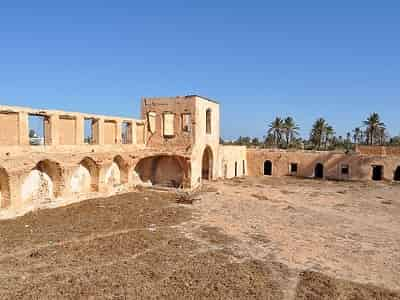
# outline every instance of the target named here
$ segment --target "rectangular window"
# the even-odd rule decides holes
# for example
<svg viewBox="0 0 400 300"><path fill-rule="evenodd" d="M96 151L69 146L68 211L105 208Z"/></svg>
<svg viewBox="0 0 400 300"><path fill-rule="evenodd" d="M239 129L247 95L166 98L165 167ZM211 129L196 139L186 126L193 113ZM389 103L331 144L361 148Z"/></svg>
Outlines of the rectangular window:
<svg viewBox="0 0 400 300"><path fill-rule="evenodd" d="M349 165L342 165L341 168L341 174L344 175L349 175L350 171Z"/></svg>
<svg viewBox="0 0 400 300"><path fill-rule="evenodd" d="M141 123L136 123L136 143L140 145L145 144L146 140L145 133L145 124Z"/></svg>
<svg viewBox="0 0 400 300"><path fill-rule="evenodd" d="M149 112L148 115L148 130L152 133L154 134L156 131L156 113L154 112Z"/></svg>
<svg viewBox="0 0 400 300"><path fill-rule="evenodd" d="M292 174L296 174L298 171L298 164L296 163L291 163L290 166L290 173Z"/></svg>
<svg viewBox="0 0 400 300"><path fill-rule="evenodd" d="M211 109L207 109L206 114L206 134L211 134L212 132L212 113Z"/></svg>
<svg viewBox="0 0 400 300"><path fill-rule="evenodd" d="M191 114L187 113L183 114L182 115L182 131L187 133L191 132Z"/></svg>
<svg viewBox="0 0 400 300"><path fill-rule="evenodd" d="M132 144L132 124L133 123L124 121L121 125L122 126L121 133L122 144Z"/></svg>
<svg viewBox="0 0 400 300"><path fill-rule="evenodd" d="M164 131L163 135L166 137L173 137L174 135L174 126L175 116L173 113L167 112L168 113L164 113L163 120L164 120L163 125L163 131Z"/></svg>
<svg viewBox="0 0 400 300"><path fill-rule="evenodd" d="M87 144L98 144L99 140L99 122L97 119L91 118L85 118L84 121L84 143Z"/></svg>
<svg viewBox="0 0 400 300"><path fill-rule="evenodd" d="M44 115L40 115L30 114L29 117L29 135L30 145L36 146L37 145L45 145L50 144L50 124L49 119L48 117Z"/></svg>

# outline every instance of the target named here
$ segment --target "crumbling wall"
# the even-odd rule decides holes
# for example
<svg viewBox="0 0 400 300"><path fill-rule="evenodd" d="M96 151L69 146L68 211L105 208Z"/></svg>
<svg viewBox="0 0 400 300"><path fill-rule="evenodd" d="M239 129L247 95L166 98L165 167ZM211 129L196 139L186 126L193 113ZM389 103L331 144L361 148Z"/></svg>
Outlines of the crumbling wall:
<svg viewBox="0 0 400 300"><path fill-rule="evenodd" d="M0 208L6 208L11 205L10 200L10 183L9 176L5 169L0 167Z"/></svg>
<svg viewBox="0 0 400 300"><path fill-rule="evenodd" d="M105 181L108 186L113 187L121 184L121 173L118 164L114 162L113 161L111 165L109 168L106 173L105 177Z"/></svg>
<svg viewBox="0 0 400 300"><path fill-rule="evenodd" d="M26 178L21 188L21 194L23 203L28 204L38 205L47 203L52 201L54 197L54 187L53 182L49 175L36 169L30 172Z"/></svg>
<svg viewBox="0 0 400 300"><path fill-rule="evenodd" d="M92 191L92 178L90 172L87 168L82 165L79 165L74 172L72 176L70 184L71 192L74 193L88 193Z"/></svg>
<svg viewBox="0 0 400 300"><path fill-rule="evenodd" d="M137 166L135 167L135 171L139 176L142 182L146 183L150 183L153 185L159 185L173 187L182 187L187 180L188 166L185 165L184 159L179 157L173 156L156 156L154 157L149 157L145 158L138 162Z"/></svg>
<svg viewBox="0 0 400 300"><path fill-rule="evenodd" d="M90 180L90 191L93 192L97 192L99 189L99 174L100 172L99 167L93 159L89 157L86 157L81 160L79 167L81 167L85 169L89 172Z"/></svg>
<svg viewBox="0 0 400 300"><path fill-rule="evenodd" d="M193 125L196 123L195 114L195 98L191 97L177 97L173 98L145 98L142 102L142 118L147 121L147 134L146 144L151 147L165 147L169 149L190 147L194 141L195 129ZM185 118L190 114L190 124L189 128L184 127ZM171 125L168 121L172 122Z"/></svg>

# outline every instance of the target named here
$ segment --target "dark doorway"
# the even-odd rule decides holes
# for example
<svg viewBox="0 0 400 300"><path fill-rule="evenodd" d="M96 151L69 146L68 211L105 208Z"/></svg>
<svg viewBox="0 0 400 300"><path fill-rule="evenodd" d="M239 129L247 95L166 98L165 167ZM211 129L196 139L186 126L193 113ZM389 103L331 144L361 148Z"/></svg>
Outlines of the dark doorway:
<svg viewBox="0 0 400 300"><path fill-rule="evenodd" d="M212 151L210 147L206 147L206 148L203 155L202 162L202 179L205 180L212 180L213 162L213 155Z"/></svg>
<svg viewBox="0 0 400 300"><path fill-rule="evenodd" d="M398 166L394 174L394 181L400 181L400 166Z"/></svg>
<svg viewBox="0 0 400 300"><path fill-rule="evenodd" d="M264 162L264 176L272 176L272 162L268 160Z"/></svg>
<svg viewBox="0 0 400 300"><path fill-rule="evenodd" d="M238 177L238 164L239 163L235 162L235 177Z"/></svg>
<svg viewBox="0 0 400 300"><path fill-rule="evenodd" d="M315 166L315 178L322 179L324 178L324 168L323 164L319 163Z"/></svg>
<svg viewBox="0 0 400 300"><path fill-rule="evenodd" d="M298 169L298 164L296 163L291 163L290 166L290 174L293 175L297 175Z"/></svg>
<svg viewBox="0 0 400 300"><path fill-rule="evenodd" d="M374 165L376 166L372 166L372 180L377 181L381 181L383 178L383 166L379 165Z"/></svg>

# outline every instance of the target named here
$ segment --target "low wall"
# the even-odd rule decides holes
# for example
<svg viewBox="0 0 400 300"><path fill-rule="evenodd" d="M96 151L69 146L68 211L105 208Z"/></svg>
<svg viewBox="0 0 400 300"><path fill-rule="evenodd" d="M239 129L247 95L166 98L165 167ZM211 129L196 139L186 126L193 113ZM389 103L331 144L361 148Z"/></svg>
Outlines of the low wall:
<svg viewBox="0 0 400 300"><path fill-rule="evenodd" d="M224 145L220 147L220 156L219 154L220 159L218 165L219 177L224 178L229 178L246 176L248 172L247 171L247 150L245 146L238 146Z"/></svg>
<svg viewBox="0 0 400 300"><path fill-rule="evenodd" d="M290 151L267 149L247 149L248 174L251 176L264 176L264 163L269 160L272 164L272 176L288 176L293 175L311 178L315 177L315 173L317 164L323 164L323 178L338 180L372 180L372 166L378 165L383 167L383 180L393 180L395 171L400 165L400 158L394 157L386 157L378 155L372 155L348 154L337 152L307 151ZM297 171L293 173L291 169L292 165L297 165ZM345 169L349 170L346 173Z"/></svg>

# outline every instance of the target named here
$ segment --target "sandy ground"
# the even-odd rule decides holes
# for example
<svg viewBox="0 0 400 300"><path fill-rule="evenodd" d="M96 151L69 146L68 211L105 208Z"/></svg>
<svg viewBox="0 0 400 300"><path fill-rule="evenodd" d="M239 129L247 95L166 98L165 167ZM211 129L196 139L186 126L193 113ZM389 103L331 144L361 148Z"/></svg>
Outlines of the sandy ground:
<svg viewBox="0 0 400 300"><path fill-rule="evenodd" d="M196 200L193 205L176 204L176 193L155 192L147 190L103 199L94 199L55 209L38 211L13 220L0 221L0 299L361 299L400 299L400 186L385 184L329 182L284 178L247 178L207 184L200 193L193 196Z"/></svg>

